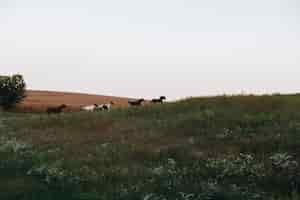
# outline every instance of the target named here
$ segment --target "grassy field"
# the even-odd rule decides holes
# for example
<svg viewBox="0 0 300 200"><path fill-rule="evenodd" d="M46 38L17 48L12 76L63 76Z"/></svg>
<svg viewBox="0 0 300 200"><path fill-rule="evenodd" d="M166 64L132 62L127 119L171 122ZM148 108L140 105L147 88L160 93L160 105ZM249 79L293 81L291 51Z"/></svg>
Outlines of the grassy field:
<svg viewBox="0 0 300 200"><path fill-rule="evenodd" d="M300 177L298 164L300 160L300 95L275 95L273 96L225 96L206 98L193 98L174 103L133 108L114 109L109 112L89 113L68 113L57 115L0 113L0 199L7 200L111 200L123 199L132 200L241 200L267 199L292 200L300 199Z"/></svg>

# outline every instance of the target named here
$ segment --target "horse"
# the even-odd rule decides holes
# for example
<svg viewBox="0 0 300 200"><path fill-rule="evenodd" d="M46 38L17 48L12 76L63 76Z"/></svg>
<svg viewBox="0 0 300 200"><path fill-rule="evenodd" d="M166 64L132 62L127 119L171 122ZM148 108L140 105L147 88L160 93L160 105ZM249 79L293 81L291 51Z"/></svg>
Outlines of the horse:
<svg viewBox="0 0 300 200"><path fill-rule="evenodd" d="M129 105L134 106L141 106L143 101L145 101L143 98L142 99L134 100L130 100L128 101Z"/></svg>
<svg viewBox="0 0 300 200"><path fill-rule="evenodd" d="M160 96L160 98L158 99L152 99L151 102L154 103L161 103L162 104L165 99L166 101L166 97L164 96Z"/></svg>
<svg viewBox="0 0 300 200"><path fill-rule="evenodd" d="M112 101L109 102L111 103L106 103L102 105L103 110L110 110L111 108L115 103Z"/></svg>
<svg viewBox="0 0 300 200"><path fill-rule="evenodd" d="M111 108L114 104L114 102L112 101L109 103L101 104L96 107L95 110L97 111L100 110L98 111L106 110L110 110Z"/></svg>
<svg viewBox="0 0 300 200"><path fill-rule="evenodd" d="M48 114L54 113L57 114L62 112L64 108L65 109L67 106L64 104L61 105L57 107L48 107L46 111Z"/></svg>
<svg viewBox="0 0 300 200"><path fill-rule="evenodd" d="M97 109L99 106L98 104L94 104L92 105L83 106L79 109L82 111L90 111L91 112Z"/></svg>

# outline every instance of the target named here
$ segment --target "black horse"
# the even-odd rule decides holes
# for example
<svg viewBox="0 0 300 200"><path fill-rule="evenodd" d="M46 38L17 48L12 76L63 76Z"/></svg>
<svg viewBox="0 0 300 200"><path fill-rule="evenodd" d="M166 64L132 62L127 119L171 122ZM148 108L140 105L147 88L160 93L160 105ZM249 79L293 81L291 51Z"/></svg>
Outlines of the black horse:
<svg viewBox="0 0 300 200"><path fill-rule="evenodd" d="M154 103L161 103L162 104L165 99L166 101L166 97L164 96L160 96L160 98L158 99L152 99L151 102Z"/></svg>

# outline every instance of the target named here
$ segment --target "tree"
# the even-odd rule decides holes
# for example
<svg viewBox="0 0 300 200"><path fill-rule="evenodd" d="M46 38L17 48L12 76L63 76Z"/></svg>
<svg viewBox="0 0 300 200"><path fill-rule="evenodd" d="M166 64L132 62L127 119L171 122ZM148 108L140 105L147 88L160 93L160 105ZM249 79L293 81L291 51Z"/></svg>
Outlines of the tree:
<svg viewBox="0 0 300 200"><path fill-rule="evenodd" d="M26 84L24 80L22 75L16 74L17 75L9 76L0 76L0 104L4 109L8 109L13 107L24 99L26 90Z"/></svg>

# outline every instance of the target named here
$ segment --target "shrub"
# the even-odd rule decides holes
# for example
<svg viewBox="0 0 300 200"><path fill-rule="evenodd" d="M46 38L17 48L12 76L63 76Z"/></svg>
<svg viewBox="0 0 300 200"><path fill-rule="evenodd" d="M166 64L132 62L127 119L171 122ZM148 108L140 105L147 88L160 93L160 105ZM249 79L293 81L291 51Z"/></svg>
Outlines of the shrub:
<svg viewBox="0 0 300 200"><path fill-rule="evenodd" d="M5 109L7 109L13 107L18 103L22 101L25 96L25 92L26 84L24 80L22 75L16 74L18 75L8 76L0 76L0 106L1 106Z"/></svg>
<svg viewBox="0 0 300 200"><path fill-rule="evenodd" d="M298 162L295 160L294 160L292 156L286 153L276 153L270 157L271 162L272 160L272 165L276 170L293 172L293 171L297 170L298 166Z"/></svg>
<svg viewBox="0 0 300 200"><path fill-rule="evenodd" d="M264 177L264 166L263 164L256 161L252 155L248 154L244 154L240 153L241 154L237 157L233 157L233 156L226 158L222 159L216 158L218 159L208 159L207 162L206 166L207 168L215 170L218 174L217 173L217 178L222 180L223 179L235 177L243 177L245 182L245 178L247 178L249 182L250 181L254 178L259 178Z"/></svg>

